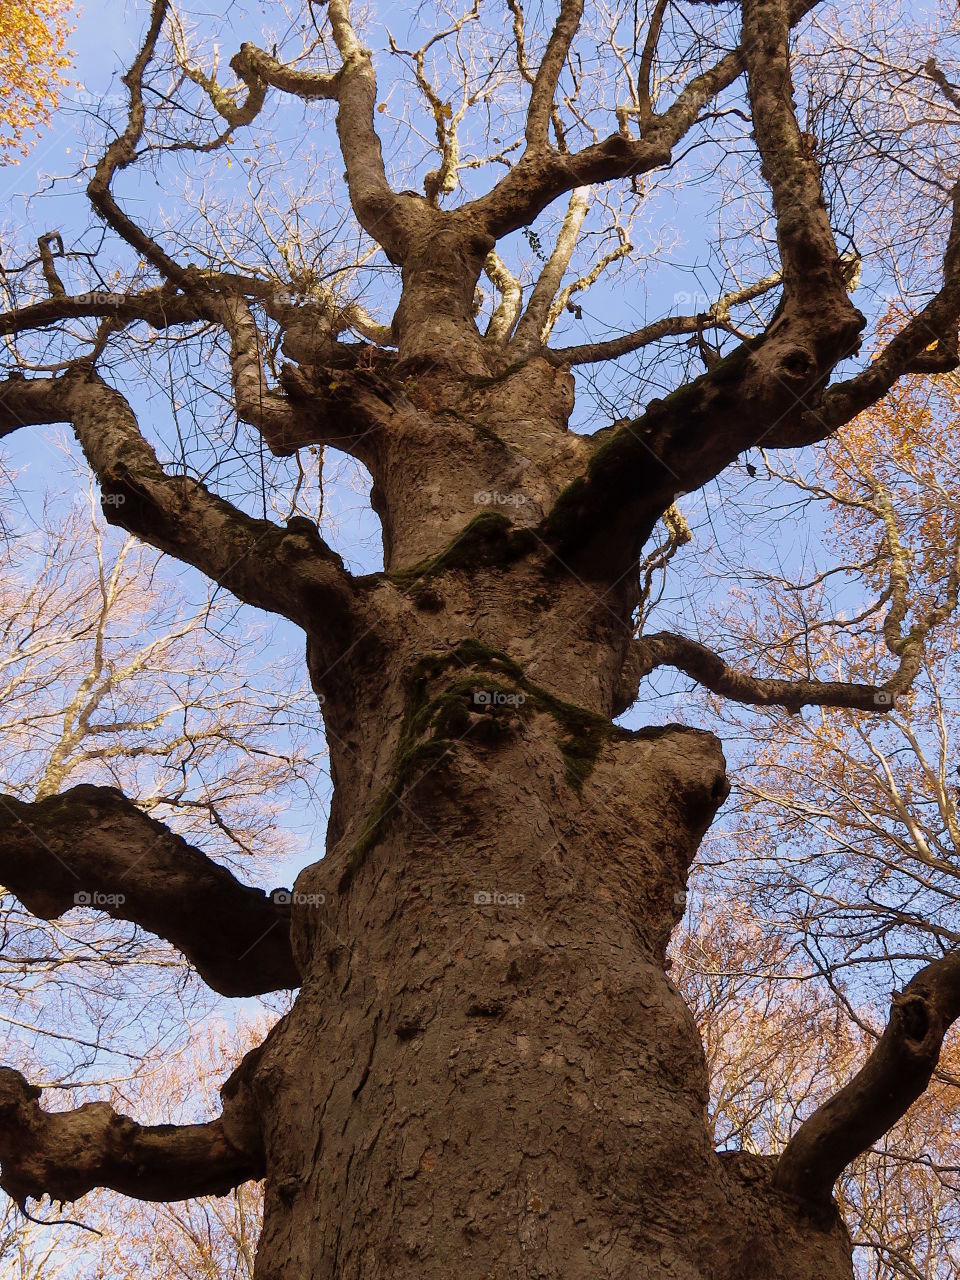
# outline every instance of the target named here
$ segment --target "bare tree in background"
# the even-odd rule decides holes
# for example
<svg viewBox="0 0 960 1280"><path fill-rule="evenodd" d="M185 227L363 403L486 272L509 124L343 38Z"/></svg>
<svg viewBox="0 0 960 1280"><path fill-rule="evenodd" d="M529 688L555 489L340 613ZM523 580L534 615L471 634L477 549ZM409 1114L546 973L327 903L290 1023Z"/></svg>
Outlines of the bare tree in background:
<svg viewBox="0 0 960 1280"><path fill-rule="evenodd" d="M923 642L923 665L888 715L866 719L844 709L814 708L799 716L774 707L748 714L714 700L714 721L739 744L733 802L719 831L701 847L696 893L728 901L730 911L697 923L679 944L680 986L690 993L711 1062L720 1139L776 1151L787 1139L792 1116L833 1087L837 1064L875 1044L884 1028L875 993L895 986L903 970L933 956L950 957L956 946L960 784L956 738L957 632L938 624L937 612L956 592L960 546L956 433L960 412L960 386L954 373L904 379L885 401L839 432L818 456L789 466L769 455L758 476L768 510L781 510L781 533L788 525L790 507L825 527L825 564L805 555L799 577L772 562L705 622L717 642L778 672L842 670L862 676L899 645L899 616ZM958 1084L954 1043L926 1097L845 1176L841 1202L857 1243L873 1250L870 1276L939 1277L958 1268L956 1199L957 1135L952 1119Z"/></svg>
<svg viewBox="0 0 960 1280"><path fill-rule="evenodd" d="M191 607L156 552L104 525L92 495L81 492L65 513L51 497L35 530L0 547L0 608L4 621L0 652L0 755L7 800L39 801L64 791L109 803L116 787L236 869L271 885L287 873L281 862L299 849L294 825L282 823L286 804L299 805L306 818L319 765L307 704L316 700L289 661L264 659L265 628L246 630L231 625L235 607L227 597ZM116 1099L143 1107L164 1086L164 1073L184 1083L183 1053L193 1049L192 1071L202 1079L242 1053L207 1036L201 1053L194 1039L211 1011L202 986L186 978L184 958L167 944L99 911L90 888L79 878L73 887L77 910L56 921L30 912L11 894L0 899L0 1022L23 1070L41 1069L46 1086L60 1089L61 1106L111 1081ZM71 1230L50 1234L6 1212L0 1243L0 1271L21 1277L92 1274L88 1239L69 1249ZM87 1215L105 1223L103 1248L114 1265L139 1240L141 1267L159 1250L202 1249L190 1215L219 1213L200 1205L155 1224L109 1210L101 1192L84 1207ZM251 1255L259 1224L259 1196L250 1186L232 1197L218 1246L206 1235L213 1256L240 1240Z"/></svg>
<svg viewBox="0 0 960 1280"><path fill-rule="evenodd" d="M223 1084L218 1118L171 1126L142 1125L103 1102L59 1113L14 1069L0 1076L1 1185L15 1198L77 1199L96 1186L159 1202L225 1192L249 1179L266 1178L256 1277L639 1276L678 1280L829 1280L852 1275L851 1244L832 1195L838 1178L924 1094L960 1005L960 955L924 952L865 1065L794 1130L779 1155L716 1151L706 1112L709 1078L694 1018L666 973L665 948L683 910L688 868L729 787L717 738L676 724L630 732L614 723L658 668L677 668L723 698L767 706L845 708L873 719L907 696L958 597L953 574L917 628L893 585L883 651L858 680L810 668L770 674L677 633L649 630L648 584L686 536L676 502L726 472L747 449L796 450L828 439L911 375L956 369L960 274L955 17L838 13L803 0L609 7L562 0L557 13L437 7L386 40L381 88L361 20L340 0L296 10L270 50L244 40L225 69L198 25L155 0L139 54L124 77L128 115L88 174L87 197L104 230L93 255L47 230L5 277L8 368L0 387L0 432L69 422L99 486L106 518L252 605L300 626L329 746L333 790L324 857L301 870L291 902L269 901L123 794L67 791L6 803L0 828L0 876L28 910L50 918L72 906L72 877L107 896L126 886L118 914L180 948L214 990L237 996L299 987L292 1009ZM714 295L619 331L570 333L597 323L582 295L606 274L633 288L670 234L640 230L637 211L663 194L698 215L715 174ZM366 466L383 542L383 571L355 574L319 531L326 518L312 480L326 448ZM865 268L898 283L901 319L870 356L859 354L868 321L849 296ZM289 163L289 100L308 102L319 142L303 172ZM150 164L157 178L186 173L180 212L154 206ZM339 155L331 162L322 123L334 112ZM377 128L391 129L388 168ZM573 368L589 394L576 405Z"/></svg>

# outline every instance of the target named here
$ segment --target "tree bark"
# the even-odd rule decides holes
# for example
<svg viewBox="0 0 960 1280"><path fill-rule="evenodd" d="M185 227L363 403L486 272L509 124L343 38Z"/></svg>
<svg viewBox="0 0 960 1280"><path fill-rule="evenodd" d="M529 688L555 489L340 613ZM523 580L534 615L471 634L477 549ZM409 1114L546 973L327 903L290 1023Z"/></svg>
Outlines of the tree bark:
<svg viewBox="0 0 960 1280"><path fill-rule="evenodd" d="M614 726L618 676L629 646L636 574L577 579L533 531L566 482L580 445L565 429L572 399L569 376L535 359L518 371L469 384L441 370L426 371L402 408L405 430L387 435L374 470L386 519L387 575L367 602L385 644L353 650L332 668L314 651L310 667L324 706L336 791L326 859L299 875L292 927L294 954L304 982L294 1008L272 1035L251 1077L267 1166L266 1214L256 1269L261 1280L392 1277L648 1277L660 1280L833 1280L852 1275L849 1240L832 1207L817 1216L773 1187L773 1161L714 1153L706 1124L708 1080L697 1027L666 971L664 950L684 910L686 875L697 845L727 793L722 752L715 737L677 725L631 733ZM479 519L463 527L475 492Z"/></svg>

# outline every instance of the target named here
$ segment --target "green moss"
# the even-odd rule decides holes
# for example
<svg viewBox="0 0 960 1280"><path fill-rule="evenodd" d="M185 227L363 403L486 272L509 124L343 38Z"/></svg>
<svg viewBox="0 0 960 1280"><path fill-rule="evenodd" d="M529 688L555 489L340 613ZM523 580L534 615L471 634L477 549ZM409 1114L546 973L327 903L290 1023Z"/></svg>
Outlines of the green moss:
<svg viewBox="0 0 960 1280"><path fill-rule="evenodd" d="M479 389L489 387L506 381L526 365L527 360L523 359L513 362L495 374L483 376L473 375L462 375L462 381L467 385Z"/></svg>
<svg viewBox="0 0 960 1280"><path fill-rule="evenodd" d="M434 737L426 742L408 745L398 752L394 764L394 773L390 784L379 793L362 831L351 850L347 865L338 885L339 893L345 892L357 872L363 865L369 855L386 834L406 791L426 769L443 761L455 745L452 740Z"/></svg>
<svg viewBox="0 0 960 1280"><path fill-rule="evenodd" d="M605 717L558 698L526 679L519 664L504 652L473 639L465 639L453 650L428 653L418 660L411 675L408 698L390 782L378 796L351 853L339 887L342 893L389 828L405 794L429 768L442 764L473 725L472 715L476 713L475 694L479 691L511 697L522 692L524 701L491 706L487 714L509 713L510 717L526 718L536 711L552 716L561 732L558 741L569 785L579 793L595 766L605 743L639 736L615 725ZM427 686L453 668L459 674L438 693L428 697ZM476 669L463 673L464 666Z"/></svg>
<svg viewBox="0 0 960 1280"><path fill-rule="evenodd" d="M489 427L458 410L451 408L446 408L440 411L442 416L450 417L473 432L478 439L492 445L500 451L507 454L515 453L514 447L506 442Z"/></svg>
<svg viewBox="0 0 960 1280"><path fill-rule="evenodd" d="M383 577L398 586L407 587L441 573L458 570L469 571L477 568L509 564L527 554L537 542L532 530L515 530L509 518L500 512L483 512L472 519L444 550L437 555L408 568L386 572Z"/></svg>

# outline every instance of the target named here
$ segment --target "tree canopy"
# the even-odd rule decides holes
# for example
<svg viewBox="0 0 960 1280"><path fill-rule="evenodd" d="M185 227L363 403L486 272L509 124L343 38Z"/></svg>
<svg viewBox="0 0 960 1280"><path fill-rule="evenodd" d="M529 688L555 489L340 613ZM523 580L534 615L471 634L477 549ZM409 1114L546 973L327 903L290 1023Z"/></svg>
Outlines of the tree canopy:
<svg viewBox="0 0 960 1280"><path fill-rule="evenodd" d="M13 162L18 152L26 155L30 136L41 125L48 123L58 103L61 88L69 83L63 73L70 65L71 57L65 45L70 31L70 17L73 6L72 0L7 0L0 15L0 164Z"/></svg>

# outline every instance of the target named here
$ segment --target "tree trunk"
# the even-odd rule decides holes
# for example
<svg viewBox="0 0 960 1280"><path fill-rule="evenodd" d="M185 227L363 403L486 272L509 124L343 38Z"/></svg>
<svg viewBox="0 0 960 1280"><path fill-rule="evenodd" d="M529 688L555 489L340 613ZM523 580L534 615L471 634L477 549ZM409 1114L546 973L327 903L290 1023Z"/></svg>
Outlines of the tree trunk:
<svg viewBox="0 0 960 1280"><path fill-rule="evenodd" d="M311 654L313 681L323 695L335 791L326 858L298 877L293 940L304 983L293 1010L275 1029L259 1058L253 1082L267 1151L266 1211L257 1267L259 1280L533 1277L833 1280L852 1275L849 1240L832 1210L820 1221L772 1190L769 1160L713 1152L706 1120L708 1079L695 1021L665 971L665 948L684 907L686 873L702 836L728 791L718 740L678 725L629 733L614 726L637 577L612 558L605 575L571 573L531 532L583 458L565 425L572 403L572 379L542 361L467 385L436 369L407 380L402 431L382 433L373 460L391 581L371 587L369 607L381 643L361 641L331 670Z"/></svg>

